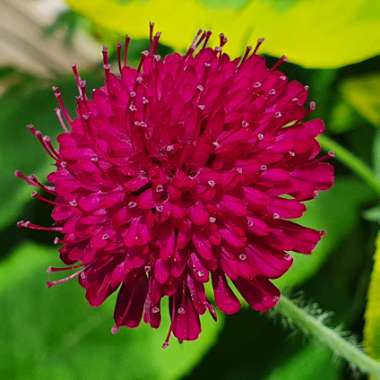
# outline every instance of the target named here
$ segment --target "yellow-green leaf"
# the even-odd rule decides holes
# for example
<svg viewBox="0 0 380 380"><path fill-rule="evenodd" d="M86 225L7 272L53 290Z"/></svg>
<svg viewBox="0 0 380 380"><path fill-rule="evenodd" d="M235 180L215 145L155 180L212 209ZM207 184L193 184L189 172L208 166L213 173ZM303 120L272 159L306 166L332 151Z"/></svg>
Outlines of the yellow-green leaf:
<svg viewBox="0 0 380 380"><path fill-rule="evenodd" d="M221 0L185 0L181 1L165 0L138 0L121 2L120 0L66 0L71 7L99 26L119 34L127 33L136 38L143 38L147 37L148 21L155 21L158 29L163 32L162 42L179 50L188 47L198 27L215 31L214 42L219 32L225 33L231 41L225 49L233 55L240 55L245 44L255 44L257 37L264 37L268 40L264 45L262 51L275 56L286 54L292 62L308 67L330 68L343 66L367 59L380 53L380 2L368 0L332 0L323 2L300 0L275 1L275 0L228 1L227 5Z"/></svg>
<svg viewBox="0 0 380 380"><path fill-rule="evenodd" d="M363 117L376 126L380 127L380 74L375 75L370 75L360 76L346 80L341 86L341 91L345 100L360 113Z"/></svg>
<svg viewBox="0 0 380 380"><path fill-rule="evenodd" d="M380 360L380 231L377 236L373 270L368 293L368 301L365 316L364 341L365 348L368 354L375 358Z"/></svg>

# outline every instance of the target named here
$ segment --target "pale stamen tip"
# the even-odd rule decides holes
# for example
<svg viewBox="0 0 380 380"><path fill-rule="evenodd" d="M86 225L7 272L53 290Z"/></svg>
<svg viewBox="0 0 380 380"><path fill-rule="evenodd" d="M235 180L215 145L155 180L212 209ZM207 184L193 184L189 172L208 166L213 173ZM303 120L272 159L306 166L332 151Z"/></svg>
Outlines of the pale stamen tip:
<svg viewBox="0 0 380 380"><path fill-rule="evenodd" d="M309 104L310 110L313 111L316 109L316 102L315 101L311 101Z"/></svg>
<svg viewBox="0 0 380 380"><path fill-rule="evenodd" d="M30 222L31 221L25 220L21 220L19 221L18 221L16 225L18 226L16 227L23 228L27 228L29 226Z"/></svg>

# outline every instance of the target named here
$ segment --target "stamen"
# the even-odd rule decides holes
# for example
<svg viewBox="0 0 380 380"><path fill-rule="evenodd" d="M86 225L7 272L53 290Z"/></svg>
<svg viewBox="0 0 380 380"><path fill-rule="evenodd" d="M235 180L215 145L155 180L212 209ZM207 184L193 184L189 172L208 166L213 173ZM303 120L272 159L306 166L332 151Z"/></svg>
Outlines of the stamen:
<svg viewBox="0 0 380 380"><path fill-rule="evenodd" d="M43 140L49 148L53 154L57 156L58 159L59 157L59 153L54 147L52 144L51 139L49 136L45 136L44 135Z"/></svg>
<svg viewBox="0 0 380 380"><path fill-rule="evenodd" d="M121 52L122 46L120 42L118 42L116 46L117 53L118 65L119 71L121 75L122 70L121 61Z"/></svg>
<svg viewBox="0 0 380 380"><path fill-rule="evenodd" d="M251 46L247 46L245 50L245 52L238 66L238 67L242 67L241 66L245 61L248 57L250 52L251 52L252 48Z"/></svg>
<svg viewBox="0 0 380 380"><path fill-rule="evenodd" d="M124 51L123 64L124 68L127 64L128 50L131 38L130 40L130 37L127 35L126 34L125 40Z"/></svg>
<svg viewBox="0 0 380 380"><path fill-rule="evenodd" d="M199 29L196 34L190 46L185 55L185 57L186 57L192 54L194 51L196 47L196 44L199 38L203 33L202 29Z"/></svg>
<svg viewBox="0 0 380 380"><path fill-rule="evenodd" d="M104 64L103 66L105 78L105 81L107 89L109 95L112 95L112 91L111 91L109 78L110 74L111 68L109 64Z"/></svg>
<svg viewBox="0 0 380 380"><path fill-rule="evenodd" d="M253 51L253 55L255 55L257 52L259 48L265 40L264 38L259 38L257 41L256 45Z"/></svg>
<svg viewBox="0 0 380 380"><path fill-rule="evenodd" d="M43 196L36 192L32 192L31 196L35 199L39 200L45 203L55 206L56 204L57 203L44 197Z"/></svg>
<svg viewBox="0 0 380 380"><path fill-rule="evenodd" d="M271 71L275 71L276 70L284 63L288 61L288 58L284 55L280 57L280 58L274 65L271 69Z"/></svg>
<svg viewBox="0 0 380 380"><path fill-rule="evenodd" d="M67 122L71 125L73 121L66 108L63 101L61 92L59 88L54 86L52 88L55 96L57 100L59 107L61 110L63 115Z"/></svg>
<svg viewBox="0 0 380 380"><path fill-rule="evenodd" d="M103 58L103 62L104 66L110 65L109 64L109 59L108 48L105 46L103 46L102 52Z"/></svg>
<svg viewBox="0 0 380 380"><path fill-rule="evenodd" d="M55 245L62 244L63 242L63 240L58 237L55 237L53 240L53 244Z"/></svg>
<svg viewBox="0 0 380 380"><path fill-rule="evenodd" d="M154 23L155 22L150 21L149 24L149 36L150 48L152 45L153 39Z"/></svg>
<svg viewBox="0 0 380 380"><path fill-rule="evenodd" d="M199 39L196 43L194 48L197 49L204 40L206 39L208 31L203 31Z"/></svg>
<svg viewBox="0 0 380 380"><path fill-rule="evenodd" d="M215 321L217 321L217 314L215 308L208 302L205 303L208 310L211 316L214 320Z"/></svg>
<svg viewBox="0 0 380 380"><path fill-rule="evenodd" d="M59 108L55 108L55 112L58 120L62 128L65 132L69 132L69 131L66 125L62 116L62 113L60 109Z"/></svg>
<svg viewBox="0 0 380 380"><path fill-rule="evenodd" d="M220 43L220 47L222 48L228 41L227 37L222 33L220 33L219 37Z"/></svg>
<svg viewBox="0 0 380 380"><path fill-rule="evenodd" d="M84 269L81 270L70 275L64 278L58 280L52 281L47 282L47 285L49 288L55 286L59 284L65 283L77 277L81 274Z"/></svg>
<svg viewBox="0 0 380 380"><path fill-rule="evenodd" d="M51 139L47 136L43 136L41 132L40 131L35 129L35 128L32 124L28 124L26 127L29 129L36 139L40 142L42 146L45 150L54 160L58 160L59 158L58 154L52 146L50 140Z"/></svg>
<svg viewBox="0 0 380 380"><path fill-rule="evenodd" d="M165 349L169 346L169 343L173 328L173 322L175 314L175 300L173 299L172 309L171 316L171 321L167 336L166 337L164 343L162 344L162 348Z"/></svg>
<svg viewBox="0 0 380 380"><path fill-rule="evenodd" d="M76 264L78 265L73 265L65 267L57 267L49 266L47 270L47 273L50 273L64 271L80 268L84 265L82 264Z"/></svg>
<svg viewBox="0 0 380 380"><path fill-rule="evenodd" d="M80 95L80 84L81 80L78 69L78 65L77 64L73 64L72 67L72 69L75 80L79 93Z"/></svg>
<svg viewBox="0 0 380 380"><path fill-rule="evenodd" d="M212 34L212 32L211 31L207 31L205 35L205 38L202 48L201 47L202 50L206 48L209 40Z"/></svg>
<svg viewBox="0 0 380 380"><path fill-rule="evenodd" d="M156 52L158 48L159 41L161 34L160 32L157 32L154 36L151 42L150 49L150 53L154 55Z"/></svg>
<svg viewBox="0 0 380 380"><path fill-rule="evenodd" d="M81 98L81 99L86 106L87 106L87 102L86 87L86 81L84 80L80 80L79 85L79 91Z"/></svg>
<svg viewBox="0 0 380 380"><path fill-rule="evenodd" d="M55 194L55 188L51 186L46 186L41 183L35 175L32 175L28 176L18 170L15 171L15 176L21 179L31 186L38 187L50 194Z"/></svg>
<svg viewBox="0 0 380 380"><path fill-rule="evenodd" d="M26 221L22 220L18 222L17 221L17 226L21 228L25 228L33 230L43 231L52 232L62 232L62 227L56 227L52 226L52 227L41 226L36 224L34 224L29 221Z"/></svg>
<svg viewBox="0 0 380 380"><path fill-rule="evenodd" d="M141 57L137 68L137 72L140 73L142 68L143 63L146 57L149 55L149 51L146 50L141 53Z"/></svg>

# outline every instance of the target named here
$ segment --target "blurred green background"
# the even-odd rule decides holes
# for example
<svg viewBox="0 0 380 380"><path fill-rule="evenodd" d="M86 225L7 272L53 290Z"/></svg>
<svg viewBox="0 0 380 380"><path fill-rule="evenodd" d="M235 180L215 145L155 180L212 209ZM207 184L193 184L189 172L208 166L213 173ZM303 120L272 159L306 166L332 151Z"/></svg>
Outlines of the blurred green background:
<svg viewBox="0 0 380 380"><path fill-rule="evenodd" d="M202 317L203 331L200 340L181 345L173 341L167 350L160 349L168 326L166 318L159 332L141 325L137 330L123 330L111 336L113 298L98 309L89 308L83 296L83 290L74 282L48 290L46 268L58 263L57 250L48 234L16 229L15 224L18 219L29 219L44 226L50 223L49 208L30 199L31 189L13 176L15 169L43 176L52 169L52 163L24 127L28 122L53 137L60 131L53 111L56 104L51 90L52 84L61 86L66 103L73 111L76 89L70 73L72 63L78 63L90 89L102 84L101 45L106 42L111 48L127 31L134 39L130 54L131 62L136 62L141 51L147 46L148 20L155 20L158 30L176 35L163 40L161 55L189 45L188 33L193 34L198 27L211 27L218 33L223 30L231 40L235 37L230 53L244 50L244 43L253 43L260 36L268 37L263 49L272 65L282 53L288 54L291 62L282 67L288 76L310 85L311 99L317 101L317 111L313 114L326 120L328 139L322 141L323 148L336 150L336 186L311 203L303 222L307 225L326 230L328 234L311 257L297 256L294 267L279 283L282 289L293 294L302 291L304 299L317 301L324 310L331 311L330 324L351 332L360 343L364 339L367 352L380 359L380 308L376 299L369 305L374 309L366 311L368 287L380 279L375 272L371 277L380 212L380 6L377 0L315 2L303 0L227 0L152 1L102 0L69 0L68 5L58 0L0 0L0 379L64 380L69 379L222 379L315 380L364 379L319 343L311 341L287 328L274 315L262 315L247 309L214 323L209 316Z"/></svg>

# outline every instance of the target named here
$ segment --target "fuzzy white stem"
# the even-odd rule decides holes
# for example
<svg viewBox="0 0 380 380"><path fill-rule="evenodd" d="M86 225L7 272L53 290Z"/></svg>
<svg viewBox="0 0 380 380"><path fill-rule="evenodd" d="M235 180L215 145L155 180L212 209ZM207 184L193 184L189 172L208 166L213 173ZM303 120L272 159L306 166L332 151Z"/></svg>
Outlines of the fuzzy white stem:
<svg viewBox="0 0 380 380"><path fill-rule="evenodd" d="M334 352L341 357L345 359L352 365L356 367L365 373L372 375L374 379L380 380L380 362L373 359L353 344L344 338L337 332L323 324L322 321L310 314L305 310L298 306L293 301L282 295L281 299L276 309L276 311L288 320L292 325L296 326L305 333L314 337L327 346Z"/></svg>

